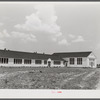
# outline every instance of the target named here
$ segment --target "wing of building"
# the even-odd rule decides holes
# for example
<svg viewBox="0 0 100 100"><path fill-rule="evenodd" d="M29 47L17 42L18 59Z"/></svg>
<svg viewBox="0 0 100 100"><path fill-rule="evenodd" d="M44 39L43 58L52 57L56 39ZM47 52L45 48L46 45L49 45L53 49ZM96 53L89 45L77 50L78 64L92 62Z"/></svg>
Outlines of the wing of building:
<svg viewBox="0 0 100 100"><path fill-rule="evenodd" d="M71 67L90 67L95 68L96 66L96 56L92 53L94 52L90 51L88 52L68 52L54 53L53 56L58 56L62 58L66 61L66 66Z"/></svg>
<svg viewBox="0 0 100 100"><path fill-rule="evenodd" d="M90 67L95 68L96 66L96 57L91 51L89 52L64 52L60 53L48 54L44 54L33 52L35 53L25 52L18 51L6 50L0 50L0 66L11 67L23 67L21 66L26 67Z"/></svg>
<svg viewBox="0 0 100 100"><path fill-rule="evenodd" d="M48 67L46 66L53 67L64 67L63 61L65 61L60 57L48 54L42 54L38 53L34 52L36 53L24 52L17 51L5 50L0 50L0 66L13 67L11 66L16 67L23 67L21 66L30 67Z"/></svg>

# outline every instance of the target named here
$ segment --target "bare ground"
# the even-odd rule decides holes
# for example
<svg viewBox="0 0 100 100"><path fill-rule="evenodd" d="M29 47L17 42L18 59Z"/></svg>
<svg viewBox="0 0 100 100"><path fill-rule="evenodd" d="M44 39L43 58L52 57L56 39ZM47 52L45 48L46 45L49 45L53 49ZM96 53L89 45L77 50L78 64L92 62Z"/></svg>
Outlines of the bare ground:
<svg viewBox="0 0 100 100"><path fill-rule="evenodd" d="M100 71L98 69L84 68L14 68L0 68L0 89L95 89L97 88L97 84L99 84L100 77Z"/></svg>
<svg viewBox="0 0 100 100"><path fill-rule="evenodd" d="M99 76L98 83L96 85L96 90L100 90L100 74ZM98 67L97 72L100 73L100 68L99 69Z"/></svg>

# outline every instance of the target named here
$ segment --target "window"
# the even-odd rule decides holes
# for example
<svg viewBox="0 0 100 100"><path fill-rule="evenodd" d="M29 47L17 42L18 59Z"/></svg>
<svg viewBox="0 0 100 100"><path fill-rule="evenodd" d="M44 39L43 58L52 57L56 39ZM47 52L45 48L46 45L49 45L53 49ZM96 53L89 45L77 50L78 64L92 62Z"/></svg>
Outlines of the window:
<svg viewBox="0 0 100 100"><path fill-rule="evenodd" d="M24 59L24 64L31 64L31 60L27 59Z"/></svg>
<svg viewBox="0 0 100 100"><path fill-rule="evenodd" d="M22 64L22 59L14 59L14 64Z"/></svg>
<svg viewBox="0 0 100 100"><path fill-rule="evenodd" d="M35 64L41 64L43 62L40 60L35 60Z"/></svg>
<svg viewBox="0 0 100 100"><path fill-rule="evenodd" d="M2 63L7 64L8 62L8 58L0 58L0 63Z"/></svg>
<svg viewBox="0 0 100 100"><path fill-rule="evenodd" d="M74 64L74 58L70 58L70 64Z"/></svg>
<svg viewBox="0 0 100 100"><path fill-rule="evenodd" d="M59 61L54 61L55 66L56 65L60 65L62 63Z"/></svg>
<svg viewBox="0 0 100 100"><path fill-rule="evenodd" d="M47 64L47 60L44 60L44 64Z"/></svg>
<svg viewBox="0 0 100 100"><path fill-rule="evenodd" d="M82 65L82 58L77 58L77 64L78 64Z"/></svg>

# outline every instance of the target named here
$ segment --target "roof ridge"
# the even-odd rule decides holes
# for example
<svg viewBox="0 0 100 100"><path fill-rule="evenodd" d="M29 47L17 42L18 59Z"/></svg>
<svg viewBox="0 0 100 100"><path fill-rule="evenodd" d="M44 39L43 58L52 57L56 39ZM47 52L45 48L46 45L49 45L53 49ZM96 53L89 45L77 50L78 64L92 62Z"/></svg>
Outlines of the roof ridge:
<svg viewBox="0 0 100 100"><path fill-rule="evenodd" d="M32 52L34 53L30 52L17 51L9 50L0 50L0 57L4 57L15 58L20 58L24 59L22 58L29 59L46 59L51 58L53 60L63 60L59 57L51 54L40 53L36 53Z"/></svg>
<svg viewBox="0 0 100 100"><path fill-rule="evenodd" d="M41 53L35 52L31 52L21 51L9 50L10 49L6 50L0 49L0 51L2 51L13 52L24 53L33 54L37 54L44 55L42 54L46 55L50 55L52 54Z"/></svg>
<svg viewBox="0 0 100 100"><path fill-rule="evenodd" d="M91 53L93 52L91 51L86 51L88 52L85 51L83 52L64 52L54 53L51 55L57 55L63 57L86 57Z"/></svg>
<svg viewBox="0 0 100 100"><path fill-rule="evenodd" d="M54 52L57 53L82 53L91 52L93 51L78 51L80 52L76 51L77 52L71 51L73 52ZM54 53L53 52L53 54L54 54Z"/></svg>

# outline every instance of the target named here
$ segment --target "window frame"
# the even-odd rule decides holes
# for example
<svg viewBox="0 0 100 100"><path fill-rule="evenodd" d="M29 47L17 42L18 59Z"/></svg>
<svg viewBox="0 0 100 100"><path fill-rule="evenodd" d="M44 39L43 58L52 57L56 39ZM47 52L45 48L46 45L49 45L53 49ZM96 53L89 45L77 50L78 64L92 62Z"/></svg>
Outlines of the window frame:
<svg viewBox="0 0 100 100"><path fill-rule="evenodd" d="M14 62L13 60L14 64L22 64L22 59L20 59L14 58Z"/></svg>
<svg viewBox="0 0 100 100"><path fill-rule="evenodd" d="M32 62L32 60L30 59L24 59L24 64L31 64Z"/></svg>
<svg viewBox="0 0 100 100"><path fill-rule="evenodd" d="M53 62L54 65L61 65L61 61L58 60L55 60ZM60 63L57 63L57 62L60 62ZM55 63L56 62L56 63Z"/></svg>
<svg viewBox="0 0 100 100"><path fill-rule="evenodd" d="M44 60L44 64L46 65L47 64L47 60Z"/></svg>
<svg viewBox="0 0 100 100"><path fill-rule="evenodd" d="M3 64L8 64L8 58L0 58L0 63Z"/></svg>
<svg viewBox="0 0 100 100"><path fill-rule="evenodd" d="M42 61L43 60L37 60L39 59L35 60L35 64L42 64ZM36 61L40 61L41 63L36 63Z"/></svg>
<svg viewBox="0 0 100 100"><path fill-rule="evenodd" d="M70 59L69 63L70 61L70 65L74 65L75 63L75 58L70 58L69 61Z"/></svg>
<svg viewBox="0 0 100 100"><path fill-rule="evenodd" d="M83 59L81 58L77 58L77 65L82 65Z"/></svg>

